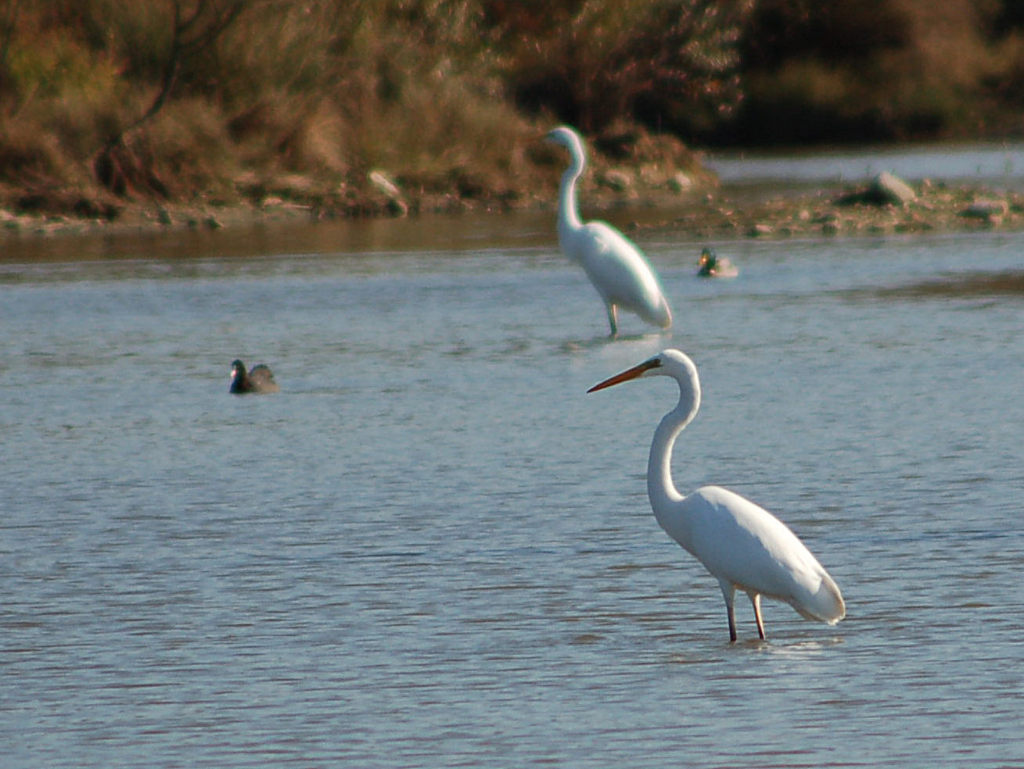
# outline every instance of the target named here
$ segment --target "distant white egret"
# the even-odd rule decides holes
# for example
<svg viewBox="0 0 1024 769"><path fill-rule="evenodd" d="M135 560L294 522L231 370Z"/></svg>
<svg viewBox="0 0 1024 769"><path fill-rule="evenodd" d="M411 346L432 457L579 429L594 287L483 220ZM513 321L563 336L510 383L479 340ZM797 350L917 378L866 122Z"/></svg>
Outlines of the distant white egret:
<svg viewBox="0 0 1024 769"><path fill-rule="evenodd" d="M619 231L607 223L598 221L583 223L579 214L576 190L576 182L583 172L586 164L585 151L579 135L569 127L561 126L546 134L547 140L567 148L572 161L562 176L559 195L558 232L560 246L567 257L582 267L605 303L612 337L618 333L617 308L622 308L636 314L647 323L666 329L672 325L672 314L656 276L641 251Z"/></svg>
<svg viewBox="0 0 1024 769"><path fill-rule="evenodd" d="M260 393L274 393L280 390L268 366L261 364L256 365L251 371L247 371L243 361L235 359L231 367L231 380L229 392L235 394Z"/></svg>
<svg viewBox="0 0 1024 769"><path fill-rule="evenodd" d="M663 417L655 432L650 451L647 475L648 494L657 522L677 542L700 561L719 582L727 606L730 641L737 641L734 601L736 589L746 592L752 603L760 639L766 638L759 602L762 595L789 603L803 617L834 624L845 617L845 605L837 584L793 532L777 518L759 506L729 490L715 486L705 486L685 497L677 491L671 477L671 454L677 436L694 417L700 406L700 386L696 366L679 350L669 349L588 389L588 393L639 377L661 375L676 379L680 392L678 405Z"/></svg>

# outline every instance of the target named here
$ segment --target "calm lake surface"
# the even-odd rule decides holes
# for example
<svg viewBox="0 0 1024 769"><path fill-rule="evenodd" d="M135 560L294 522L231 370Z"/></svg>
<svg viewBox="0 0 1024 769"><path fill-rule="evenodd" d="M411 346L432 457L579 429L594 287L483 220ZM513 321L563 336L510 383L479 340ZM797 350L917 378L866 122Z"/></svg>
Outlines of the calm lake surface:
<svg viewBox="0 0 1024 769"><path fill-rule="evenodd" d="M935 145L895 146L887 150L840 149L814 150L797 155L790 152L768 153L717 153L708 157L707 161L725 185L747 186L780 185L795 187L811 183L858 183L886 170L910 181L928 179L954 184L986 185L1005 190L1024 190L1024 143L988 143L957 146Z"/></svg>
<svg viewBox="0 0 1024 769"><path fill-rule="evenodd" d="M653 334L625 315L622 340L607 341L604 310L584 275L558 255L550 215L531 217L356 223L114 240L76 239L8 243L0 267L0 576L0 745L6 766L28 769L297 766L410 767L909 767L1009 766L1024 761L1024 516L1024 235L992 233L937 237L715 243L742 270L736 280L703 282L694 277L700 244L663 232L639 237L665 284L677 321L671 334ZM587 387L669 345L689 352L703 376L704 407L677 444L674 466L679 489L726 484L778 514L805 540L845 592L849 617L834 628L803 620L784 604L765 603L768 642L759 642L748 602L737 602L741 642L731 646L717 583L658 528L646 500L644 472L653 427L677 397L673 382L656 378L586 396ZM283 392L241 399L227 394L230 362L271 364Z"/></svg>

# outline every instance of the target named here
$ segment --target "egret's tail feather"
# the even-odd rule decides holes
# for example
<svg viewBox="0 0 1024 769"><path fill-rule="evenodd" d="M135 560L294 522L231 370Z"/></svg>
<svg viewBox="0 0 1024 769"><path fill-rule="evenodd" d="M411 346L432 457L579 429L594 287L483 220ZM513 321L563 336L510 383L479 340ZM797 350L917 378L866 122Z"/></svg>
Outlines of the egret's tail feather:
<svg viewBox="0 0 1024 769"><path fill-rule="evenodd" d="M653 309L645 309L639 306L636 310L638 315L646 322L663 329L671 328L673 322L673 318L671 310L666 300L661 296L658 306Z"/></svg>
<svg viewBox="0 0 1024 769"><path fill-rule="evenodd" d="M814 593L806 592L798 598L788 601L798 613L806 619L824 622L833 626L846 616L845 602L837 585L827 573L822 572L818 588Z"/></svg>
<svg viewBox="0 0 1024 769"><path fill-rule="evenodd" d="M825 622L830 625L834 625L844 618L846 614L845 603L838 587L834 581L827 573L823 573L821 582L818 590L811 598L807 607L813 618Z"/></svg>

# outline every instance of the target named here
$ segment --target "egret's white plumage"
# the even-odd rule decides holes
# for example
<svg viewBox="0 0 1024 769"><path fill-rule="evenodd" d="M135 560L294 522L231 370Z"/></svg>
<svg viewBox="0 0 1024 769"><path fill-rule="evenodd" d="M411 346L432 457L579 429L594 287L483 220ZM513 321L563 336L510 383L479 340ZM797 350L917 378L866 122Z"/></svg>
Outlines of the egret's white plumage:
<svg viewBox="0 0 1024 769"><path fill-rule="evenodd" d="M567 257L582 267L605 303L612 337L618 332L617 309L621 308L634 313L649 324L668 329L672 323L672 314L657 278L641 251L618 230L604 222L596 221L585 223L580 218L575 185L586 166L585 150L579 135L569 127L561 126L548 133L546 139L565 148L570 152L571 161L561 180L559 196L558 231L560 246Z"/></svg>
<svg viewBox="0 0 1024 769"><path fill-rule="evenodd" d="M669 349L590 388L589 393L639 377L660 375L675 378L681 390L677 406L663 417L656 430L650 451L647 478L649 498L657 521L666 532L705 566L718 580L726 602L731 642L736 640L734 597L737 589L747 593L752 602L760 638L765 637L759 602L762 595L789 603L801 616L834 624L845 617L845 605L838 586L814 556L786 525L761 507L731 491L715 486L702 487L686 497L679 493L671 479L671 455L676 438L697 413L700 403L700 385L695 365L682 351Z"/></svg>

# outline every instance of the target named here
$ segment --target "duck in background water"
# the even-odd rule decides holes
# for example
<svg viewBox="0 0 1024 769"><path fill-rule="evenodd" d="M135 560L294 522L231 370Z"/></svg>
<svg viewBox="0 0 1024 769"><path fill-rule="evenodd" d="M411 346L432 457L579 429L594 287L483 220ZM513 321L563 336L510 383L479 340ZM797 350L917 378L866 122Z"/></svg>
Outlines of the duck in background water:
<svg viewBox="0 0 1024 769"><path fill-rule="evenodd" d="M702 251L700 256L698 276L703 277L709 277L730 278L738 276L738 269L732 264L730 260L724 257L719 258L713 249L705 247Z"/></svg>
<svg viewBox="0 0 1024 769"><path fill-rule="evenodd" d="M278 386L269 367L263 364L256 365L251 371L247 371L244 363L236 358L231 367L231 382L229 392L233 394L264 393L275 393L281 391Z"/></svg>

